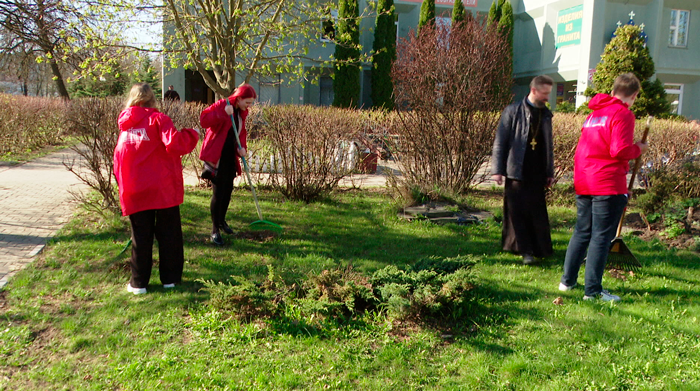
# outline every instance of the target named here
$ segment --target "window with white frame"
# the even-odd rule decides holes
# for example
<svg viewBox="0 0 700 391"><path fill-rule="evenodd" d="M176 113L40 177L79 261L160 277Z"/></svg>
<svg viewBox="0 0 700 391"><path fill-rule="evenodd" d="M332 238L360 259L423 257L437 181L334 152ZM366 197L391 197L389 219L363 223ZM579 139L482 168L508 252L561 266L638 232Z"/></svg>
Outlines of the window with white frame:
<svg viewBox="0 0 700 391"><path fill-rule="evenodd" d="M683 98L683 84L679 84L665 83L664 86L667 98L667 99L671 105L671 113L674 114L681 115L682 104Z"/></svg>
<svg viewBox="0 0 700 391"><path fill-rule="evenodd" d="M326 42L332 41L335 37L335 25L337 24L338 16L338 10L330 10L329 14L327 19L322 21L322 32L321 41Z"/></svg>
<svg viewBox="0 0 700 391"><path fill-rule="evenodd" d="M669 40L669 46L676 47L687 47L687 37L689 25L690 11L688 10L677 10L675 9L671 11L670 31Z"/></svg>

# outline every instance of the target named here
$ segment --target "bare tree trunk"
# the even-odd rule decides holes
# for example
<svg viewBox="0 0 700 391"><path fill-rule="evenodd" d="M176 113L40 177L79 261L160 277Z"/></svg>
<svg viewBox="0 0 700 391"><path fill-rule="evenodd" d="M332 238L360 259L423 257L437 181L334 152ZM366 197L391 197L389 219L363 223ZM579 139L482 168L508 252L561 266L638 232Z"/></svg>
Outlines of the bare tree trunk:
<svg viewBox="0 0 700 391"><path fill-rule="evenodd" d="M56 84L58 90L59 96L67 100L71 99L70 98L58 64L54 58L50 58L49 61L50 65Z"/></svg>

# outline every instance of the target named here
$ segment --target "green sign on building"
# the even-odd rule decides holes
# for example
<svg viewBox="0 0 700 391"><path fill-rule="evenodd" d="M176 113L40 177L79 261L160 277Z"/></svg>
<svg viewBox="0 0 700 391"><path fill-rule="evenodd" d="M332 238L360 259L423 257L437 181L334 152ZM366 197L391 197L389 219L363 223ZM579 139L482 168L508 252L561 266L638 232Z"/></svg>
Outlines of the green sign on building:
<svg viewBox="0 0 700 391"><path fill-rule="evenodd" d="M570 45L575 45L580 44L581 40L582 23L583 15L583 5L578 6L559 11L557 21L557 30L556 47L558 48Z"/></svg>

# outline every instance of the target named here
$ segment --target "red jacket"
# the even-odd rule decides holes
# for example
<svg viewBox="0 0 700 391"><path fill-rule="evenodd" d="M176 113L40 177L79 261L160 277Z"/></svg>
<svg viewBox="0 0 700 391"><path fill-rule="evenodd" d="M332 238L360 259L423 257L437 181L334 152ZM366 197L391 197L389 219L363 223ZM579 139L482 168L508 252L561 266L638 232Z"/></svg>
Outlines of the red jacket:
<svg viewBox="0 0 700 391"><path fill-rule="evenodd" d="M634 135L635 119L634 115L629 109L627 104L606 94L597 94L589 103L589 108L594 110L587 118L583 125L582 132L575 155L574 178L574 183L576 194L581 195L616 195L628 193L626 175L629 170L629 160L639 157L641 153L640 148L634 144Z"/></svg>
<svg viewBox="0 0 700 391"><path fill-rule="evenodd" d="M203 110L200 116L200 123L202 127L206 128L206 134L201 148L200 155L200 160L216 163L219 161L229 130L232 128L231 116L225 112L226 103L226 99L222 99ZM243 148L247 149L247 134L245 125L245 121L248 114L248 110L244 111L239 111L240 115L240 120L239 139ZM240 158L236 155L236 168L238 175L242 174L240 163ZM236 104L237 97L235 94L228 98L232 106Z"/></svg>
<svg viewBox="0 0 700 391"><path fill-rule="evenodd" d="M183 128L181 132L175 128L170 118L156 109L133 106L122 111L118 120L120 133L113 160L115 175L119 189L119 195L123 216L146 210L163 209L182 204L184 195L181 156L190 153L196 146L199 136L195 130Z"/></svg>

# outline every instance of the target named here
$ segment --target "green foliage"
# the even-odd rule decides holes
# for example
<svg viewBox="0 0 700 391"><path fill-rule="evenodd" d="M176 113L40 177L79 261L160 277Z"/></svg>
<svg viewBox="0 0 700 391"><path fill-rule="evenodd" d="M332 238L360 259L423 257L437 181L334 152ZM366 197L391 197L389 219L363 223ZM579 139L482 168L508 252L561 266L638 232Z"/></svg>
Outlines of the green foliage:
<svg viewBox="0 0 700 391"><path fill-rule="evenodd" d="M507 0L493 0L491 7L490 7L487 19L487 26L498 25L501 18L502 8L503 3Z"/></svg>
<svg viewBox="0 0 700 391"><path fill-rule="evenodd" d="M152 61L149 56L143 56L139 62L139 68L132 73L132 83L148 83L151 87L156 97L160 98L162 95L162 84L160 78L160 71L153 66Z"/></svg>
<svg viewBox="0 0 700 391"><path fill-rule="evenodd" d="M379 0L377 4L377 14L373 48L374 54L372 61L373 65L372 70L372 85L371 96L374 107L386 110L393 110L394 106L393 93L393 83L391 77L391 68L393 63L396 58L396 28L395 21L396 15L393 0Z"/></svg>
<svg viewBox="0 0 700 391"><path fill-rule="evenodd" d="M632 109L638 117L649 115L658 115L670 111L670 106L667 101L663 85L659 80L652 82L648 80L655 74L655 66L644 40L641 27L633 25L622 25L616 29L615 36L606 46L593 76L593 87L586 90L585 95L590 97L598 93L611 93L614 81L620 74L631 72L635 74L642 83L642 89L638 98Z"/></svg>
<svg viewBox="0 0 700 391"><path fill-rule="evenodd" d="M435 0L423 0L421 5L418 24L417 29L417 34L420 34L421 29L426 26L435 24Z"/></svg>
<svg viewBox="0 0 700 391"><path fill-rule="evenodd" d="M460 256L452 258L429 257L418 261L411 269L404 271L392 265L378 271L372 276L371 283L375 288L381 301L381 306L386 309L389 314L400 319L432 316L445 317L457 310L468 299L468 293L473 287L471 274L470 270L475 263L474 259L469 256Z"/></svg>
<svg viewBox="0 0 700 391"><path fill-rule="evenodd" d="M268 266L268 277L263 283L257 283L240 276L232 276L233 282L226 284L209 280L199 280L205 285L202 289L210 294L208 305L210 309L228 313L240 320L250 321L258 318L283 316L292 307L304 316L315 316L324 318L343 319L381 308L387 310L390 315L402 319L426 316L447 317L468 299L468 292L474 287L470 270L476 262L470 255L447 258L432 256L419 261L411 269L404 271L392 265L377 271L370 278L350 268L325 270L318 274L310 273L299 287L295 284L288 286L276 276L272 267Z"/></svg>
<svg viewBox="0 0 700 391"><path fill-rule="evenodd" d="M358 0L340 0L339 4L338 21L335 34L335 68L333 80L333 85L334 97L333 106L346 108L351 107L358 107L360 96L360 48L359 41L360 37L359 24L359 4Z"/></svg>
<svg viewBox="0 0 700 391"><path fill-rule="evenodd" d="M556 112L563 113L574 113L576 110L575 104L571 102L567 101L564 101L557 103L555 110Z"/></svg>
<svg viewBox="0 0 700 391"><path fill-rule="evenodd" d="M452 25L455 26L459 24L460 22L464 22L466 18L466 11L463 2L460 0L456 0L454 3L452 12L451 17ZM471 12L468 13L471 15Z"/></svg>
<svg viewBox="0 0 700 391"><path fill-rule="evenodd" d="M97 76L93 75L84 76L68 84L68 88L69 92L74 98L93 97L103 98L113 96L122 96L126 91L128 82L127 78L121 73Z"/></svg>
<svg viewBox="0 0 700 391"><path fill-rule="evenodd" d="M656 117L664 117L670 114L671 106L666 96L664 85L659 79L654 79L653 81L645 80L642 83L642 90L634 104L632 109L637 117L641 117L649 115Z"/></svg>

